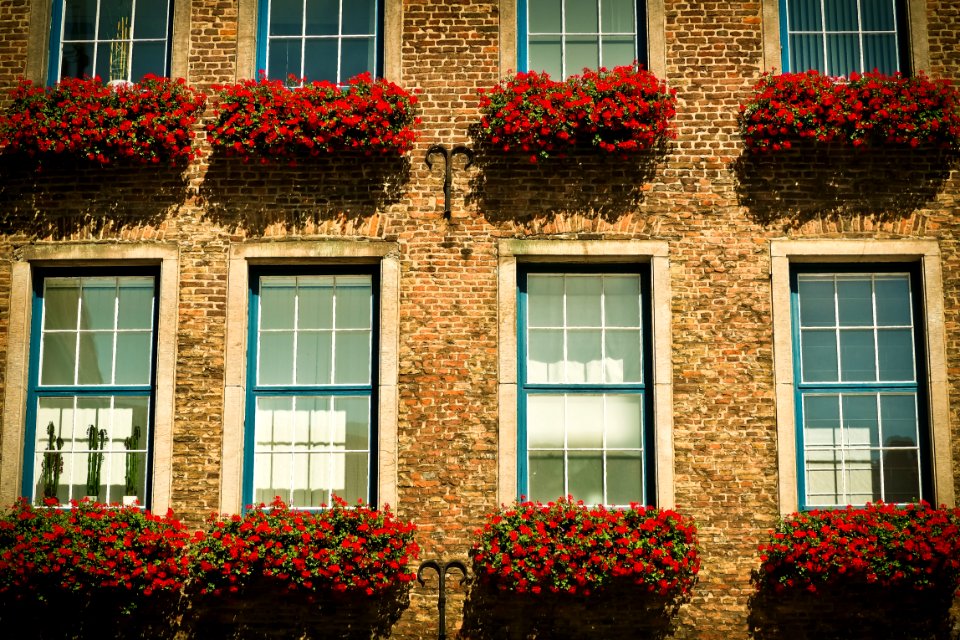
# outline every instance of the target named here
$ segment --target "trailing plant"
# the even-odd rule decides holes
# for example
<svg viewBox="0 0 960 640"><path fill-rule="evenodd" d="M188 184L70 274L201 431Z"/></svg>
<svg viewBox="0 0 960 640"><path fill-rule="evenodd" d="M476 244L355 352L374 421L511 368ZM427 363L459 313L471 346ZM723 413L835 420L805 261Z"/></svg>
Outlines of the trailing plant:
<svg viewBox="0 0 960 640"><path fill-rule="evenodd" d="M99 493L102 464L104 455L103 452L106 442L107 433L105 429L97 430L95 426L90 424L87 431L88 447L88 464L86 486L86 495L96 497Z"/></svg>
<svg viewBox="0 0 960 640"><path fill-rule="evenodd" d="M837 143L863 149L877 148L930 146L960 151L960 95L948 80L931 80L921 73L915 76L886 75L875 72L851 75L847 83L814 71L802 73L765 74L756 85L750 99L741 105L738 119L741 134L748 149L754 153L788 149L799 140L811 140L818 143Z"/></svg>
<svg viewBox="0 0 960 640"><path fill-rule="evenodd" d="M651 593L670 598L681 597L689 593L696 581L700 563L695 526L676 512L637 505L623 510L588 506L569 497L545 504L534 502L517 502L490 515L482 529L478 531L471 552L474 573L481 581L504 591L539 594L551 592L588 595L620 582L638 585Z"/></svg>
<svg viewBox="0 0 960 640"><path fill-rule="evenodd" d="M395 517L388 508L377 510L361 504L350 506L335 496L333 506L316 512L290 509L278 498L268 507L262 504L248 510L244 516L211 517L208 531L197 535L190 552L189 565L194 585L201 594L218 595L241 592L252 584L273 584L278 589L311 595L319 593L340 593L370 596L410 582L416 576L408 571L407 564L418 556L419 548L414 539L415 525Z"/></svg>
<svg viewBox="0 0 960 640"><path fill-rule="evenodd" d="M64 442L63 438L57 435L54 423L50 421L47 427L47 443L41 463L41 472L43 499L56 498L59 486L59 481L63 468L63 456L61 452Z"/></svg>
<svg viewBox="0 0 960 640"><path fill-rule="evenodd" d="M352 77L344 87L323 81L289 86L282 81L263 78L220 87L213 122L206 126L213 149L227 155L258 159L263 162L344 152L358 152L368 156L383 155L401 155L410 149L415 139L414 126L419 123L416 97L399 86L383 79L374 80L368 72Z"/></svg>
<svg viewBox="0 0 960 640"><path fill-rule="evenodd" d="M138 455L134 451L139 449L139 442L141 435L141 428L134 424L131 435L123 439L123 443L126 450L124 478L125 484L125 495L137 495L139 490L139 472Z"/></svg>
<svg viewBox="0 0 960 640"><path fill-rule="evenodd" d="M24 79L12 90L10 107L0 117L0 152L22 154L41 162L51 157L64 156L105 164L118 161L179 164L198 156L192 148L193 125L202 112L206 99L203 94L188 87L183 79L173 80L147 75L139 83L109 87L98 78L64 78L59 84L49 87L36 85Z"/></svg>
<svg viewBox="0 0 960 640"><path fill-rule="evenodd" d="M617 156L624 156L654 148L676 135L669 123L676 113L675 90L669 89L650 72L637 66L621 66L613 69L585 70L582 75L573 75L563 81L553 80L545 73L529 72L519 73L480 94L481 119L474 131L477 144L500 152L528 154L532 162L566 154L576 149L594 149Z"/></svg>

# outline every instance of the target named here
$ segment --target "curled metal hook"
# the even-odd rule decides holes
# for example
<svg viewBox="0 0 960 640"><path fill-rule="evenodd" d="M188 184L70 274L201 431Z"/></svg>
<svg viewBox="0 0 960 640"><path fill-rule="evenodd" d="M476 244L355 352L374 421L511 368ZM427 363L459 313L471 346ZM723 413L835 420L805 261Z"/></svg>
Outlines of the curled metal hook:
<svg viewBox="0 0 960 640"><path fill-rule="evenodd" d="M467 159L463 169L469 168L472 164L474 155L472 150L462 145L457 145L452 148L448 148L441 144L435 144L428 148L425 157L425 162L428 168L433 169L433 162L430 157L435 154L440 155L444 158L445 164L443 189L444 197L444 217L449 219L451 212L451 206L450 202L452 179L452 160L454 156L461 155Z"/></svg>

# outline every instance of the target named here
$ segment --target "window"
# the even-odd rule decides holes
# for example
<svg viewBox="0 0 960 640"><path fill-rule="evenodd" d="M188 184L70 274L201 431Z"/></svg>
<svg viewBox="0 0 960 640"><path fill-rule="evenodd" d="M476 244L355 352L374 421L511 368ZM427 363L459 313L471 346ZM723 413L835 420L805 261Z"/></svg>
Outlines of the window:
<svg viewBox="0 0 960 640"><path fill-rule="evenodd" d="M521 70L547 72L553 78L562 78L581 73L584 68L596 69L600 67L610 68L635 62L646 63L646 3L633 0L518 0L519 66Z"/></svg>
<svg viewBox="0 0 960 640"><path fill-rule="evenodd" d="M831 76L846 76L854 72L867 72L875 69L888 74L909 70L909 54L906 35L908 30L906 3L902 0L780 0L782 60L783 70L798 72L813 69Z"/></svg>
<svg viewBox="0 0 960 640"><path fill-rule="evenodd" d="M922 350L922 311L917 302L917 273L899 264L893 268L819 267L795 268L792 279L795 348L798 353L796 379L797 407L801 443L799 467L802 507L833 507L879 501L899 503L931 498L924 475L926 443L925 395L918 381L924 377Z"/></svg>
<svg viewBox="0 0 960 640"><path fill-rule="evenodd" d="M108 269L90 270L84 275L52 269L38 271L35 283L24 474L24 487L29 487L29 497L36 502L55 497L62 505L88 495L102 502L121 502L124 496L135 496L142 505L147 502L153 414L157 272Z"/></svg>
<svg viewBox="0 0 960 640"><path fill-rule="evenodd" d="M373 502L376 483L375 417L377 372L373 355L377 353L377 273L372 268L342 269L286 269L265 267L252 269L250 280L251 305L248 377L252 382L247 401L244 503L268 503L278 496L292 507L315 508L331 504L333 494L347 501Z"/></svg>
<svg viewBox="0 0 960 640"><path fill-rule="evenodd" d="M285 80L292 76L310 81L327 81L342 83L361 72L369 72L376 77L381 75L382 55L380 33L383 22L382 5L378 0L261 0L260 7L257 68L265 71L268 78Z"/></svg>
<svg viewBox="0 0 960 640"><path fill-rule="evenodd" d="M592 504L627 505L632 502L652 503L654 487L650 428L651 398L649 385L651 360L646 350L649 319L648 272L631 266L568 269L525 264L518 270L520 379L519 470L519 490L532 500L549 501L568 494Z"/></svg>
<svg viewBox="0 0 960 640"><path fill-rule="evenodd" d="M146 74L169 76L169 45L172 22L172 0L57 0L53 6L48 77L54 83L65 77L98 76L105 81L119 80L138 81Z"/></svg>

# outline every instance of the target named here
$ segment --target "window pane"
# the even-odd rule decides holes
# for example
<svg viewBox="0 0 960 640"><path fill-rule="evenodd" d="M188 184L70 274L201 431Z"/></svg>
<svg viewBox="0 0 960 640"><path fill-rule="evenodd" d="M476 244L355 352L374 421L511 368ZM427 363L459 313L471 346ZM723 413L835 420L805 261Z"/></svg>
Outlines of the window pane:
<svg viewBox="0 0 960 640"><path fill-rule="evenodd" d="M883 447L914 447L918 445L916 394L881 394L880 399L883 441Z"/></svg>
<svg viewBox="0 0 960 640"><path fill-rule="evenodd" d="M85 330L96 329L114 329L116 287L116 278L91 278L82 280L80 328Z"/></svg>
<svg viewBox="0 0 960 640"><path fill-rule="evenodd" d="M76 330L78 322L77 313L78 309L80 292L78 280L73 278L67 279L47 278L45 282L43 298L43 329L48 330L56 330L61 329Z"/></svg>
<svg viewBox="0 0 960 640"><path fill-rule="evenodd" d="M874 345L874 332L869 330L846 330L839 333L841 369L841 381L871 381L876 380L876 357Z"/></svg>
<svg viewBox="0 0 960 640"><path fill-rule="evenodd" d="M564 396L554 395L528 395L527 400L527 442L529 448L562 448L564 444L564 427L565 421Z"/></svg>
<svg viewBox="0 0 960 640"><path fill-rule="evenodd" d="M528 0L528 29L530 33L562 33L561 10L561 0Z"/></svg>
<svg viewBox="0 0 960 640"><path fill-rule="evenodd" d="M567 447L572 448L601 448L603 444L603 432L604 400L603 396L571 394L566 396L566 415Z"/></svg>
<svg viewBox="0 0 960 640"><path fill-rule="evenodd" d="M883 452L883 467L884 501L891 503L916 502L922 498L920 483L919 464L919 453L917 449L907 450L889 450Z"/></svg>
<svg viewBox="0 0 960 640"><path fill-rule="evenodd" d="M547 73L551 78L558 79L563 78L562 65L562 51L560 38L551 36L530 36L528 46L529 70Z"/></svg>
<svg viewBox="0 0 960 640"><path fill-rule="evenodd" d="M826 29L830 31L856 31L858 28L858 21L857 0L828 0L824 5L826 21Z"/></svg>
<svg viewBox="0 0 960 640"><path fill-rule="evenodd" d="M300 332L297 337L297 365L296 384L305 385L327 384L331 383L332 357L332 334L328 332Z"/></svg>
<svg viewBox="0 0 960 640"><path fill-rule="evenodd" d="M529 337L527 371L527 380L534 383L553 382L560 382L565 381L563 349L563 332L558 330L529 330Z"/></svg>
<svg viewBox="0 0 960 640"><path fill-rule="evenodd" d="M349 328L368 329L371 325L371 302L372 294L369 282L365 283L361 280L355 280L347 283L345 279L341 278L337 280L336 301L336 328Z"/></svg>
<svg viewBox="0 0 960 640"><path fill-rule="evenodd" d="M303 17L303 0L270 0L270 27L269 32L271 36L276 35L299 35L302 33Z"/></svg>
<svg viewBox="0 0 960 640"><path fill-rule="evenodd" d="M167 34L168 14L168 2L161 0L138 0L135 9L135 14L133 36L138 39L153 38L165 39Z"/></svg>
<svg viewBox="0 0 960 640"><path fill-rule="evenodd" d="M642 376L641 333L637 330L633 331L621 330L613 331L609 330L605 332L606 352L604 360L604 382L614 383L633 382L642 382Z"/></svg>
<svg viewBox="0 0 960 640"><path fill-rule="evenodd" d="M297 292L295 278L273 278L269 279L263 278L261 282L260 301L260 330L283 329L294 329L294 313Z"/></svg>
<svg viewBox="0 0 960 640"><path fill-rule="evenodd" d="M613 452L607 454L607 503L615 505L627 505L633 502L643 502L643 465L640 453L626 452Z"/></svg>
<svg viewBox="0 0 960 640"><path fill-rule="evenodd" d="M73 333L54 333L44 335L43 339L40 381L41 385L68 385L74 383L74 379L76 359L76 344L77 336Z"/></svg>
<svg viewBox="0 0 960 640"><path fill-rule="evenodd" d="M119 281L118 324L118 329L152 329L154 284L152 278L124 278Z"/></svg>
<svg viewBox="0 0 960 640"><path fill-rule="evenodd" d="M866 31L893 30L895 27L895 13L894 8L895 0L860 0L861 10L862 28Z"/></svg>
<svg viewBox="0 0 960 640"><path fill-rule="evenodd" d="M117 334L117 357L115 378L114 383L120 385L145 385L150 383L152 335L150 332L125 332Z"/></svg>
<svg viewBox="0 0 960 640"><path fill-rule="evenodd" d="M567 33L598 33L599 29L598 5L596 0L565 0L565 24Z"/></svg>
<svg viewBox="0 0 960 640"><path fill-rule="evenodd" d="M63 36L65 40L93 40L96 36L95 32L97 5L97 0L71 0L65 4Z"/></svg>
<svg viewBox="0 0 960 640"><path fill-rule="evenodd" d="M892 34L886 35L864 34L863 39L864 70L871 70L876 69L882 73L891 74L899 71L899 60L896 36Z"/></svg>
<svg viewBox="0 0 960 640"><path fill-rule="evenodd" d="M606 276L603 280L604 294L604 313L606 327L640 327L640 292L639 277Z"/></svg>
<svg viewBox="0 0 960 640"><path fill-rule="evenodd" d="M606 431L606 447L622 449L642 449L642 406L643 396L638 394L628 395L607 394L605 398L605 404L604 427Z"/></svg>
<svg viewBox="0 0 960 640"><path fill-rule="evenodd" d="M528 306L528 323L530 327L563 327L563 295L564 281L562 276L538 276L530 275L527 280L528 290L527 302Z"/></svg>
<svg viewBox="0 0 960 640"><path fill-rule="evenodd" d="M309 329L328 329L333 327L333 283L332 278L300 278L297 293L298 314L297 325L300 330ZM277 328L283 328L291 325L279 323ZM289 321L284 317L283 322Z"/></svg>
<svg viewBox="0 0 960 640"><path fill-rule="evenodd" d="M130 77L131 81L138 82L147 74L166 76L166 42L138 42L133 44L133 50L131 60L132 67Z"/></svg>
<svg viewBox="0 0 960 640"><path fill-rule="evenodd" d="M604 477L603 468L603 458L600 453L572 451L568 453L568 488L571 495L589 504L600 504L604 503L603 488Z"/></svg>
<svg viewBox="0 0 960 640"><path fill-rule="evenodd" d="M877 324L881 326L908 326L912 325L909 282L907 277L877 277L875 284L875 290L877 313Z"/></svg>
<svg viewBox="0 0 960 640"><path fill-rule="evenodd" d="M337 332L335 339L335 363L334 384L365 384L370 382L370 333L366 332Z"/></svg>
<svg viewBox="0 0 960 640"><path fill-rule="evenodd" d="M563 453L558 451L530 451L529 456L529 493L527 497L531 500L546 502L564 496L566 492L564 485L564 472Z"/></svg>
<svg viewBox="0 0 960 640"><path fill-rule="evenodd" d="M601 65L607 68L624 65L630 65L638 57L636 51L634 38L631 36L604 36L602 39L602 56Z"/></svg>
<svg viewBox="0 0 960 640"><path fill-rule="evenodd" d="M358 500L366 500L368 493L368 462L369 456L365 453L354 453L343 454L343 470L341 478L333 484L339 484L341 488L335 487L334 492L350 504L356 504Z"/></svg>
<svg viewBox="0 0 960 640"><path fill-rule="evenodd" d="M306 7L306 25L305 34L310 35L339 35L339 17L340 13L339 0L307 0ZM350 5L352 0L345 0L345 5Z"/></svg>
<svg viewBox="0 0 960 640"><path fill-rule="evenodd" d="M828 57L827 62L827 73L832 76L846 76L855 71L861 71L859 36L855 35L835 35L829 34L826 36Z"/></svg>
<svg viewBox="0 0 960 640"><path fill-rule="evenodd" d="M61 77L82 77L95 75L94 70L94 45L91 43L65 43L63 46L61 64Z"/></svg>
<svg viewBox="0 0 960 640"><path fill-rule="evenodd" d="M879 330L877 336L879 372L880 380L889 381L911 381L915 380L914 363L913 338L912 331L908 329L897 329L893 330Z"/></svg>
<svg viewBox="0 0 960 640"><path fill-rule="evenodd" d="M262 397L257 399L255 423L255 442L258 450L273 449L280 447L290 448L293 442L294 430L293 398L287 397Z"/></svg>
<svg viewBox="0 0 960 640"><path fill-rule="evenodd" d="M344 445L347 450L360 451L369 450L370 442L370 406L368 397L341 397L334 400L334 412L344 415L345 432Z"/></svg>
<svg viewBox="0 0 960 640"><path fill-rule="evenodd" d="M38 405L36 430L34 475L36 479L33 494L40 503L46 497L57 497L61 504L69 501L68 488L68 475L64 475L64 441L72 437L73 421L73 398L38 398Z"/></svg>
<svg viewBox="0 0 960 640"><path fill-rule="evenodd" d="M870 278L856 278L844 277L837 280L837 300L839 325L844 326L873 326L873 321L872 283Z"/></svg>
<svg viewBox="0 0 960 640"><path fill-rule="evenodd" d="M828 327L836 325L835 302L835 294L834 283L832 279L798 278L798 293L800 309L800 324L804 327Z"/></svg>
<svg viewBox="0 0 960 640"><path fill-rule="evenodd" d="M790 69L801 71L810 69L814 70L825 71L824 48L824 40L822 35L789 35Z"/></svg>
<svg viewBox="0 0 960 640"><path fill-rule="evenodd" d="M568 345L568 353L566 365L566 381L571 383L602 382L603 378L601 351L601 331L587 330L569 331L567 335Z"/></svg>
<svg viewBox="0 0 960 640"><path fill-rule="evenodd" d="M305 62L303 74L308 81L326 81L335 83L339 81L338 72L338 39L307 39L305 46Z"/></svg>
<svg viewBox="0 0 960 640"><path fill-rule="evenodd" d="M635 5L635 0L601 0L602 31L606 33L634 33L636 28L636 20L634 11Z"/></svg>
<svg viewBox="0 0 960 640"><path fill-rule="evenodd" d="M271 332L260 334L258 379L258 383L267 385L290 384L293 380L293 332Z"/></svg>
<svg viewBox="0 0 960 640"><path fill-rule="evenodd" d="M81 333L79 339L79 362L77 378L77 384L84 385L112 384L113 378L114 333L110 333Z"/></svg>
<svg viewBox="0 0 960 640"><path fill-rule="evenodd" d="M99 40L126 39L130 38L130 29L132 14L132 0L100 0Z"/></svg>
<svg viewBox="0 0 960 640"><path fill-rule="evenodd" d="M269 44L267 72L269 78L286 81L291 75L298 80L304 73L301 68L301 52L302 42L299 38L295 40L285 39L271 39ZM309 78L313 79L324 79L322 78Z"/></svg>
<svg viewBox="0 0 960 640"><path fill-rule="evenodd" d="M597 37L581 36L571 36L567 38L566 51L565 72L569 75L578 74L582 73L584 69L595 69L599 67L599 45Z"/></svg>
<svg viewBox="0 0 960 640"><path fill-rule="evenodd" d="M843 395L842 400L845 445L869 446L876 447L880 445L879 426L877 410L877 396L872 395Z"/></svg>
<svg viewBox="0 0 960 640"><path fill-rule="evenodd" d="M343 82L361 73L368 72L376 74L375 53L375 38L354 38L342 40L342 53L340 79Z"/></svg>
<svg viewBox="0 0 960 640"><path fill-rule="evenodd" d="M847 452L845 463L845 479L846 494L844 502L852 504L862 504L882 499L880 475L880 452L854 449Z"/></svg>
<svg viewBox="0 0 960 640"><path fill-rule="evenodd" d="M803 437L806 447L832 447L841 445L840 412L839 395L803 395L803 423L804 430Z"/></svg>
<svg viewBox="0 0 960 640"><path fill-rule="evenodd" d="M566 278L566 324L570 327L601 327L601 303L602 279L598 276L572 276Z"/></svg>
<svg viewBox="0 0 960 640"><path fill-rule="evenodd" d="M839 452L834 450L806 451L806 501L808 506L820 506L840 504L843 500L841 496L843 481L840 470Z"/></svg>
<svg viewBox="0 0 960 640"><path fill-rule="evenodd" d="M343 5L343 23L342 34L371 35L375 33L376 17L376 4L375 0L344 0Z"/></svg>
<svg viewBox="0 0 960 640"><path fill-rule="evenodd" d="M801 335L801 368L803 381L838 381L838 367L836 333L832 331L802 330Z"/></svg>
<svg viewBox="0 0 960 640"><path fill-rule="evenodd" d="M821 6L819 0L788 0L788 7L789 25L791 31L799 31L822 30L822 23Z"/></svg>

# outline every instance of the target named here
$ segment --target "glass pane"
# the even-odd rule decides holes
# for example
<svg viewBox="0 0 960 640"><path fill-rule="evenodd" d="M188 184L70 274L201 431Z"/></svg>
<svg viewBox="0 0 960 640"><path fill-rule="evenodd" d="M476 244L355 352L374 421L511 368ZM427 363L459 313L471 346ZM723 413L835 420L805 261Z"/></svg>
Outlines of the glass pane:
<svg viewBox="0 0 960 640"><path fill-rule="evenodd" d="M603 281L604 297L604 314L606 327L640 327L640 282L638 277L606 276Z"/></svg>
<svg viewBox="0 0 960 640"><path fill-rule="evenodd" d="M102 329L114 329L116 290L116 278L92 278L82 280L80 328L85 330Z"/></svg>
<svg viewBox="0 0 960 640"><path fill-rule="evenodd" d="M68 500L67 476L64 475L64 453L65 439L71 437L73 420L73 398L39 398L36 429L34 476L35 474L34 493L39 503L46 497L57 497L62 504Z"/></svg>
<svg viewBox="0 0 960 640"><path fill-rule="evenodd" d="M97 46L94 64L94 74L103 79L112 79L110 53L110 46L105 43L101 43Z"/></svg>
<svg viewBox="0 0 960 640"><path fill-rule="evenodd" d="M598 276L572 276L566 278L566 323L568 327L601 327L601 308L602 278Z"/></svg>
<svg viewBox="0 0 960 640"><path fill-rule="evenodd" d="M874 340L874 332L870 330L847 330L839 332L841 375L841 381L871 381L876 380L876 364Z"/></svg>
<svg viewBox="0 0 960 640"><path fill-rule="evenodd" d="M803 438L806 447L832 447L841 445L840 412L839 395L803 395L803 417L804 429Z"/></svg>
<svg viewBox="0 0 960 640"><path fill-rule="evenodd" d="M90 43L64 43L62 48L61 67L60 74L62 78L72 77L73 78L79 78L95 75L94 66L94 44Z"/></svg>
<svg viewBox="0 0 960 640"><path fill-rule="evenodd" d="M895 18L894 5L896 0L860 0L861 11L862 29L866 31L891 30L895 29Z"/></svg>
<svg viewBox="0 0 960 640"><path fill-rule="evenodd" d="M365 384L370 382L370 332L337 332L335 338L335 357L334 384L348 384L352 383Z"/></svg>
<svg viewBox="0 0 960 640"><path fill-rule="evenodd" d="M43 298L43 329L48 330L56 330L61 329L76 330L78 321L77 314L80 292L78 279L72 279L47 278L45 282Z"/></svg>
<svg viewBox="0 0 960 640"><path fill-rule="evenodd" d="M566 50L565 71L567 75L580 74L586 69L595 69L599 67L599 43L597 37L587 36L569 36L566 41Z"/></svg>
<svg viewBox="0 0 960 640"><path fill-rule="evenodd" d="M260 330L283 329L292 329L294 325L294 313L296 292L295 279L291 278L261 280L260 301Z"/></svg>
<svg viewBox="0 0 960 640"><path fill-rule="evenodd" d="M281 454L259 453L255 455L254 486L254 503L270 504L277 496L288 504L292 504L289 488L292 472L292 460L290 455L285 453Z"/></svg>
<svg viewBox="0 0 960 640"><path fill-rule="evenodd" d="M865 34L863 38L864 69L869 70L876 69L885 74L891 74L899 71L899 58L897 48L897 40L895 34L881 35Z"/></svg>
<svg viewBox="0 0 960 640"><path fill-rule="evenodd" d="M96 36L95 30L97 11L97 0L71 0L65 4L64 19L64 27L63 36L65 40L93 40Z"/></svg>
<svg viewBox="0 0 960 640"><path fill-rule="evenodd" d="M154 284L152 278L123 278L119 280L118 329L152 329Z"/></svg>
<svg viewBox="0 0 960 640"><path fill-rule="evenodd" d="M805 464L806 474L806 499L808 506L834 505L842 502L841 492L843 484L840 472L840 461L835 450L822 450L820 451L807 451Z"/></svg>
<svg viewBox="0 0 960 640"><path fill-rule="evenodd" d="M609 69L616 66L632 64L637 59L637 55L635 41L632 36L604 36L602 39L602 45L601 54L602 54L601 65Z"/></svg>
<svg viewBox="0 0 960 640"><path fill-rule="evenodd" d="M851 504L858 505L882 499L880 473L880 451L854 450L847 451L845 463L846 496L844 502Z"/></svg>
<svg viewBox="0 0 960 640"><path fill-rule="evenodd" d="M110 433L110 449L128 451L134 450L145 451L149 448L148 436L149 398L142 396L115 396Z"/></svg>
<svg viewBox="0 0 960 640"><path fill-rule="evenodd" d="M332 441L338 438L342 440L343 423L342 412L336 416L332 415L330 409L332 398L320 396L297 396L295 400L298 424L298 430L303 424L303 436L297 435L305 444L304 448L317 450L321 449L326 450ZM335 424L340 417L340 424Z"/></svg>
<svg viewBox="0 0 960 640"><path fill-rule="evenodd" d="M341 83L357 75L366 72L376 75L375 40L372 36L368 38L359 38L343 39L342 44L342 54L340 76Z"/></svg>
<svg viewBox="0 0 960 640"><path fill-rule="evenodd" d="M564 444L564 397L555 395L528 395L527 400L527 447L532 448L562 448Z"/></svg>
<svg viewBox="0 0 960 640"><path fill-rule="evenodd" d="M108 333L81 333L79 337L79 362L77 378L77 383L83 385L112 384L113 378L114 333Z"/></svg>
<svg viewBox="0 0 960 640"><path fill-rule="evenodd" d="M919 470L919 452L915 449L908 450L889 450L883 452L883 461L884 501L894 503L916 502L923 498L921 492Z"/></svg>
<svg viewBox="0 0 960 640"><path fill-rule="evenodd" d="M270 450L278 448L289 448L292 444L294 436L294 418L293 407L294 399L287 397L262 397L257 400L255 423L255 443L257 450Z"/></svg>
<svg viewBox="0 0 960 640"><path fill-rule="evenodd" d="M342 277L338 282L338 286L336 290L336 328L358 328L365 329L371 327L371 288L369 282L354 282L344 286Z"/></svg>
<svg viewBox="0 0 960 640"><path fill-rule="evenodd" d="M620 331L605 331L606 349L604 361L604 381L609 383L638 382L642 381L642 359L640 342L641 338L640 331Z"/></svg>
<svg viewBox="0 0 960 640"><path fill-rule="evenodd" d="M847 35L835 35L829 34L827 38L827 73L832 76L847 76L853 72L861 70L859 37L855 34Z"/></svg>
<svg viewBox="0 0 960 640"><path fill-rule="evenodd" d="M109 500L113 502L121 502L125 496L131 496L136 498L138 504L142 506L146 504L146 496L147 454L143 452L131 452L120 455L114 455L112 459L114 467L113 477L122 478L122 483L112 484ZM122 469L122 474L118 472Z"/></svg>
<svg viewBox="0 0 960 640"><path fill-rule="evenodd" d="M307 39L305 46L304 55L305 61L303 74L308 81L327 81L335 83L339 81L338 74L338 39Z"/></svg>
<svg viewBox="0 0 960 640"><path fill-rule="evenodd" d="M824 38L820 35L789 35L790 70L797 72L812 70L825 71L824 48Z"/></svg>
<svg viewBox="0 0 960 640"><path fill-rule="evenodd" d="M528 0L528 31L531 33L562 33L561 8L561 0Z"/></svg>
<svg viewBox="0 0 960 640"><path fill-rule="evenodd" d="M527 371L527 380L534 383L553 382L564 382L563 331L557 330L529 330L529 337Z"/></svg>
<svg viewBox="0 0 960 640"><path fill-rule="evenodd" d="M312 332L300 332L297 337L296 384L304 385L327 384L331 382L332 362L332 334L328 332Z"/></svg>
<svg viewBox="0 0 960 640"><path fill-rule="evenodd" d="M166 76L166 57L167 49L166 42L139 42L133 44L130 79L135 82L140 81L146 75L151 73L160 76Z"/></svg>
<svg viewBox="0 0 960 640"><path fill-rule="evenodd" d="M821 6L819 0L788 0L788 8L789 26L791 31L799 31L818 30L822 29L822 23Z"/></svg>
<svg viewBox="0 0 960 640"><path fill-rule="evenodd" d="M301 279L297 292L298 311L297 326L300 330L309 329L328 329L333 327L333 297L332 278L328 284L320 280L308 279Z"/></svg>
<svg viewBox="0 0 960 640"><path fill-rule="evenodd" d="M530 453L528 458L529 474L529 493L527 497L531 500L545 502L562 497L566 494L564 483L564 470L563 453L558 451L537 451Z"/></svg>
<svg viewBox="0 0 960 640"><path fill-rule="evenodd" d="M615 395L611 394L605 396L606 410L604 417L604 425L606 432L606 448L622 448L641 449L643 445L642 440L642 405L643 395Z"/></svg>
<svg viewBox="0 0 960 640"><path fill-rule="evenodd" d="M359 500L367 501L368 493L368 454L354 452L343 454L343 469L341 478L334 482L335 485L339 484L342 488L334 488L334 492L350 504L354 504Z"/></svg>
<svg viewBox="0 0 960 640"><path fill-rule="evenodd" d="M117 358L114 384L125 385L145 385L150 383L152 334L148 332L117 333Z"/></svg>
<svg viewBox="0 0 960 640"><path fill-rule="evenodd" d="M802 330L801 335L801 368L803 381L838 381L838 368L836 335L834 331Z"/></svg>
<svg viewBox="0 0 960 640"><path fill-rule="evenodd" d="M798 283L798 290L800 318L800 324L804 327L826 327L835 326L836 322L835 311L835 295L834 283L832 279L819 279L799 278Z"/></svg>
<svg viewBox="0 0 960 640"><path fill-rule="evenodd" d="M603 458L599 452L568 452L568 488L571 495L589 504L600 504L604 503L603 488Z"/></svg>
<svg viewBox="0 0 960 640"><path fill-rule="evenodd" d="M566 381L571 383L602 382L603 378L603 371L601 353L601 340L602 332L598 330L585 330L567 332L568 350L566 369Z"/></svg>
<svg viewBox="0 0 960 640"><path fill-rule="evenodd" d="M530 327L563 327L563 294L564 280L562 276L538 276L530 275L527 280L528 290L527 302L528 306L528 323Z"/></svg>
<svg viewBox="0 0 960 640"><path fill-rule="evenodd" d="M824 3L824 8L826 19L826 29L830 31L858 31L858 21L857 0L830 0Z"/></svg>
<svg viewBox="0 0 960 640"><path fill-rule="evenodd" d="M918 446L916 396L912 394L881 394L880 399L883 447L914 447Z"/></svg>
<svg viewBox="0 0 960 640"><path fill-rule="evenodd" d="M873 395L843 395L842 400L842 406L844 429L845 445L871 446L875 447L880 445L879 427L877 411L877 397Z"/></svg>
<svg viewBox="0 0 960 640"><path fill-rule="evenodd" d="M878 326L908 326L912 325L910 298L909 281L907 277L878 277L875 282L875 287L877 322Z"/></svg>
<svg viewBox="0 0 960 640"><path fill-rule="evenodd" d="M339 0L306 0L306 25L305 34L310 35L339 35L339 17L340 13ZM345 8L351 4L351 0L345 0Z"/></svg>
<svg viewBox="0 0 960 640"><path fill-rule="evenodd" d="M642 502L644 498L643 493L643 468L642 459L639 453L612 452L607 454L607 503L615 505L627 505L633 502Z"/></svg>
<svg viewBox="0 0 960 640"><path fill-rule="evenodd" d="M561 41L558 37L548 36L530 36L528 46L528 67L530 71L544 72L554 79L559 79L563 78L562 65L562 52Z"/></svg>
<svg viewBox="0 0 960 640"><path fill-rule="evenodd" d="M598 33L599 28L598 5L597 0L565 0L565 24L567 33Z"/></svg>
<svg viewBox="0 0 960 640"><path fill-rule="evenodd" d="M168 2L160 0L138 0L135 10L133 37L138 39L153 38L166 39L168 16Z"/></svg>
<svg viewBox="0 0 960 640"><path fill-rule="evenodd" d="M132 13L132 0L101 0L100 5L99 28L98 40L125 39L129 38Z"/></svg>
<svg viewBox="0 0 960 640"><path fill-rule="evenodd" d="M913 338L912 331L908 329L895 329L891 330L879 330L877 334L879 373L880 380L889 381L911 381L915 380L914 363Z"/></svg>
<svg viewBox="0 0 960 640"><path fill-rule="evenodd" d="M301 55L302 39L275 39L271 38L269 42L267 72L270 79L285 81L291 76L299 80L304 74L301 67ZM322 78L310 78L314 79L324 79Z"/></svg>
<svg viewBox="0 0 960 640"><path fill-rule="evenodd" d="M290 384L293 380L293 332L269 332L260 334L258 378L258 383L267 385Z"/></svg>
<svg viewBox="0 0 960 640"><path fill-rule="evenodd" d="M572 394L566 396L566 414L567 448L601 448L603 444L603 429L604 401L603 396Z"/></svg>
<svg viewBox="0 0 960 640"><path fill-rule="evenodd" d="M270 26L269 33L271 36L278 35L299 35L302 33L303 17L303 0L270 0Z"/></svg>
<svg viewBox="0 0 960 640"><path fill-rule="evenodd" d="M334 462L334 457L328 453L303 456L300 465L306 465L300 475L301 486L295 494L302 507L318 507L333 504L329 489L331 484L331 474L334 465L338 462L337 469L342 472L342 459L338 458Z"/></svg>
<svg viewBox="0 0 960 640"><path fill-rule="evenodd" d="M375 0L351 0L343 2L343 34L372 35L376 33L376 4Z"/></svg>
<svg viewBox="0 0 960 640"><path fill-rule="evenodd" d="M66 385L73 384L75 371L77 335L73 333L47 333L43 336L40 385Z"/></svg>
<svg viewBox="0 0 960 640"><path fill-rule="evenodd" d="M347 450L360 451L369 450L369 422L370 414L368 397L341 397L334 400L334 412L343 415L345 430L344 445Z"/></svg>
<svg viewBox="0 0 960 640"><path fill-rule="evenodd" d="M872 285L870 278L848 278L844 277L837 280L838 319L841 326L873 326L873 318Z"/></svg>
<svg viewBox="0 0 960 640"><path fill-rule="evenodd" d="M600 4L601 8L602 31L606 33L634 33L636 29L636 20L634 10L635 0L601 0Z"/></svg>

